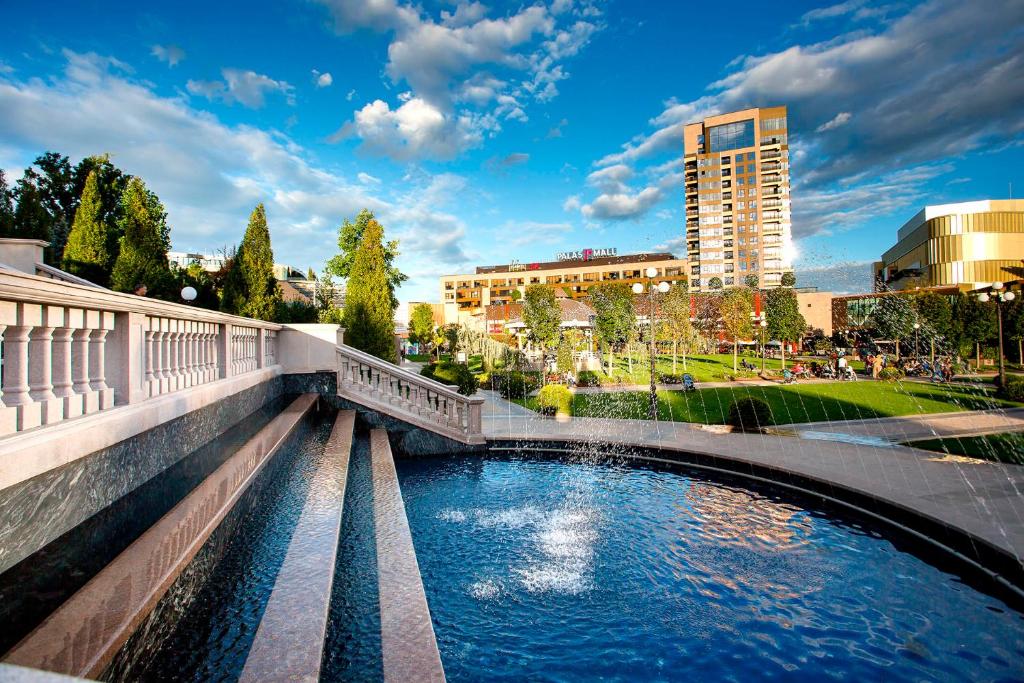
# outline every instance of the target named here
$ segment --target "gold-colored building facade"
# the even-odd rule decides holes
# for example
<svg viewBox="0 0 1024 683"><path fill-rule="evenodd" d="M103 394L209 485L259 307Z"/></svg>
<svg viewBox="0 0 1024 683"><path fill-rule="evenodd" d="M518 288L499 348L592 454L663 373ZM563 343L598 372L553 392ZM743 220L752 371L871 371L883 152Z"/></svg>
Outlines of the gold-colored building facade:
<svg viewBox="0 0 1024 683"><path fill-rule="evenodd" d="M881 260L872 266L877 289L906 289L915 287L956 286L973 289L998 281L1016 280L1024 276L1024 200L985 200L926 207L899 230L897 243L883 254Z"/></svg>
<svg viewBox="0 0 1024 683"><path fill-rule="evenodd" d="M783 273L792 271L791 207L787 108L781 106L749 109L710 117L684 127L684 177L688 274L692 291L707 291L712 280L717 276L725 287L742 285L749 275L757 276L761 288L779 287Z"/></svg>

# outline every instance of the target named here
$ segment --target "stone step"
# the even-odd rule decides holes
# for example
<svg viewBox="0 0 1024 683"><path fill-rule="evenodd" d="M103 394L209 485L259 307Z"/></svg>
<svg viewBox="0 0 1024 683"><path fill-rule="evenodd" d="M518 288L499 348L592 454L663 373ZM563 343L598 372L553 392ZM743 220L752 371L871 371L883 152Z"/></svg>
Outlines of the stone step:
<svg viewBox="0 0 1024 683"><path fill-rule="evenodd" d="M313 475L308 496L290 542L240 677L241 682L280 681L318 681L326 636L332 587L355 421L355 410L339 411L322 458Z"/></svg>
<svg viewBox="0 0 1024 683"><path fill-rule="evenodd" d="M384 680L392 683L427 681L444 681L445 677L413 544L388 437L385 430L373 429L370 436L373 494L373 509L377 558L383 668Z"/></svg>
<svg viewBox="0 0 1024 683"><path fill-rule="evenodd" d="M4 662L78 677L91 678L98 677L135 630L146 618L232 508L317 402L317 394L305 394L299 397L229 458L197 487L7 653Z"/></svg>

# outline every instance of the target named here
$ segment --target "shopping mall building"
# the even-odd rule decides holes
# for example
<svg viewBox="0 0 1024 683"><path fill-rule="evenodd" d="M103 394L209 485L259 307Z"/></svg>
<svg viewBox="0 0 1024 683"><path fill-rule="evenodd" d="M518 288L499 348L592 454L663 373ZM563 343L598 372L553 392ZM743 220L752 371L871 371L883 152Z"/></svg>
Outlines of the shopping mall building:
<svg viewBox="0 0 1024 683"><path fill-rule="evenodd" d="M474 273L441 276L440 281L440 299L443 305L445 323L460 323L483 313L487 305L508 303L514 300L513 290L523 295L529 285L544 284L559 287L572 299L584 298L590 285L605 282L624 282L628 284L644 281L643 272L647 267L656 267L658 281L687 282L686 259L676 259L671 253L648 253L619 256L614 249L586 249L558 254L555 261L527 263L513 262L508 264L477 267Z"/></svg>

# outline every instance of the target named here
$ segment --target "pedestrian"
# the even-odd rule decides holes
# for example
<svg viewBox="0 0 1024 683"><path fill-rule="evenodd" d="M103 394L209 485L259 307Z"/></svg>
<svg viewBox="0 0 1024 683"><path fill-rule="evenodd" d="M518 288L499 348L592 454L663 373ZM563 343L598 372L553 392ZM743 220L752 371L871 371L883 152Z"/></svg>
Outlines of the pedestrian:
<svg viewBox="0 0 1024 683"><path fill-rule="evenodd" d="M872 367L872 376L875 380L878 378L880 373L883 368L883 355L877 355L873 358Z"/></svg>
<svg viewBox="0 0 1024 683"><path fill-rule="evenodd" d="M138 283L135 287L133 293L137 296L146 297L148 289L144 283Z"/></svg>

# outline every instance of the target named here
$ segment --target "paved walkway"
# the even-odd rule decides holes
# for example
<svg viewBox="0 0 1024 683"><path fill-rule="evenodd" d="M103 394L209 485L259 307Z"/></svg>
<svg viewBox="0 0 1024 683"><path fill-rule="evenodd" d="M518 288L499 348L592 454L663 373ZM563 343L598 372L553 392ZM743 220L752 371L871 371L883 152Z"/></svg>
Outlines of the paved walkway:
<svg viewBox="0 0 1024 683"><path fill-rule="evenodd" d="M790 431L800 434L831 434L881 438L895 443L931 439L938 437L954 438L1008 432L1024 431L1024 408L929 414L886 418L781 425L776 429L783 433Z"/></svg>
<svg viewBox="0 0 1024 683"><path fill-rule="evenodd" d="M1024 554L1024 466L940 457L931 452L900 446L825 441L766 434L721 433L695 424L595 418L547 418L505 401L493 392L486 392L483 424L485 436L492 441L532 439L587 443L607 443L642 446L703 454L778 470L783 481L787 472L838 486L904 508L909 508L926 517L961 530L1011 555L1019 565ZM946 419L929 416L923 422L937 429ZM1009 411L1011 420L1022 420L1021 411ZM981 419L974 413L965 419Z"/></svg>

